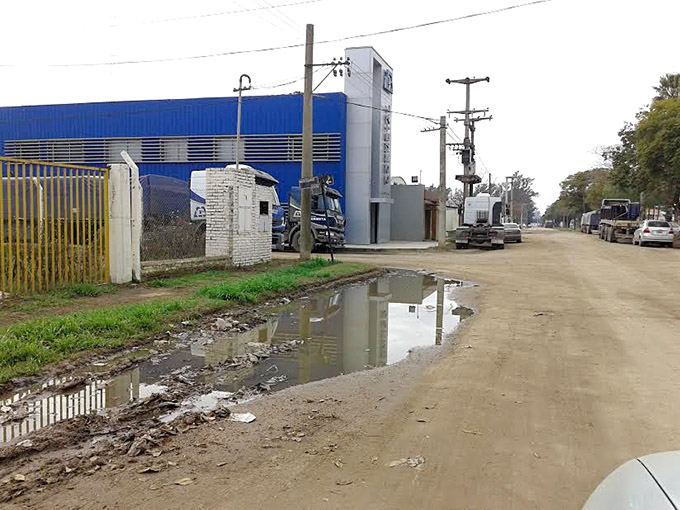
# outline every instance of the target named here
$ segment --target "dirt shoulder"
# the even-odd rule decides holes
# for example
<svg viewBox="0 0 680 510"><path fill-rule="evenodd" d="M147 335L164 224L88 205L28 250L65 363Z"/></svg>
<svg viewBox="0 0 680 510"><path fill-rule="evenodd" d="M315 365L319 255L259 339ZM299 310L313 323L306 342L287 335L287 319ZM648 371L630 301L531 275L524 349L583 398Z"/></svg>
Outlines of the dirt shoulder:
<svg viewBox="0 0 680 510"><path fill-rule="evenodd" d="M151 457L121 462L122 469L106 465L89 475L79 474L63 483L15 500L9 508L288 508L579 508L599 481L619 464L635 456L677 448L679 437L674 403L680 395L678 330L680 325L674 298L680 281L680 251L606 244L593 236L556 232L537 232L526 236L525 243L501 251L349 256L343 259L406 268L420 268L480 283L481 287L461 291L460 302L473 305L478 313L461 331L456 344L434 359L424 351L393 367L350 375L286 390L232 410L253 412L259 419L250 425L216 420L164 441L160 473L140 474L140 464L154 462ZM395 460L423 457L420 467L388 466ZM188 486L173 483L188 478Z"/></svg>

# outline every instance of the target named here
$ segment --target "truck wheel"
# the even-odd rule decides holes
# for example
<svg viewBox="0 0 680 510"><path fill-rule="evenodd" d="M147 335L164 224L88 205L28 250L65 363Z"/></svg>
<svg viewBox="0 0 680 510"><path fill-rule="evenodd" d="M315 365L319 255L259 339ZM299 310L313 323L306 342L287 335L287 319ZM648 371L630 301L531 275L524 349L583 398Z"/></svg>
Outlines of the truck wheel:
<svg viewBox="0 0 680 510"><path fill-rule="evenodd" d="M291 246L294 251L298 253L300 252L300 232L298 231L293 234L291 241Z"/></svg>
<svg viewBox="0 0 680 510"><path fill-rule="evenodd" d="M292 247L294 251L299 253L300 251L301 236L300 231L298 231L292 236L291 243L291 247ZM315 245L314 238L313 234L310 233L312 243L311 250L309 251L314 252L315 250Z"/></svg>

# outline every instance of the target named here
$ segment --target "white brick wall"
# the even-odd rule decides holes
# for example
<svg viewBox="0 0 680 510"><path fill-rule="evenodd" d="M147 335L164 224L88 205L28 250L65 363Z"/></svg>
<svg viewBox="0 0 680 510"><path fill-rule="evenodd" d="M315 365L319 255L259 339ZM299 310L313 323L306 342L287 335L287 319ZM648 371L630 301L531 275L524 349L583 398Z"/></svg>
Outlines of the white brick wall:
<svg viewBox="0 0 680 510"><path fill-rule="evenodd" d="M228 256L233 266L247 266L271 261L271 225L272 209L270 188L264 186L256 185L254 173L247 167L241 167L238 171L234 169L215 168L206 170L206 257ZM260 201L267 202L268 215L260 216ZM240 203L244 197L248 197L250 203ZM249 213L249 220L238 216Z"/></svg>

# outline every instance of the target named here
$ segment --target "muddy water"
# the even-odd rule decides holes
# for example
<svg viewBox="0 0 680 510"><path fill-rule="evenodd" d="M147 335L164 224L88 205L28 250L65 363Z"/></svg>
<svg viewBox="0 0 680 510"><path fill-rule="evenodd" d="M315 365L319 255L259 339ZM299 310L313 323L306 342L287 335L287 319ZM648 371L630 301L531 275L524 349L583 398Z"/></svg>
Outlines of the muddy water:
<svg viewBox="0 0 680 510"><path fill-rule="evenodd" d="M89 381L86 385L64 390L71 377L64 377L2 398L0 442L5 443L51 424L80 415L99 412L162 392L166 389L163 383L171 375L189 374L207 366L221 367L200 375L196 382L205 383L214 391L206 395L194 395L188 404L212 402L244 387L249 388L259 384L277 390L290 386L391 364L403 360L413 348L440 344L472 311L454 302L454 291L464 283L414 273L407 273L378 278L368 283L313 295L271 310L266 322L243 333L200 331L183 334L176 348L168 353L143 362L114 378ZM221 364L237 357L291 345L295 348L273 352L261 362L234 370L224 369Z"/></svg>

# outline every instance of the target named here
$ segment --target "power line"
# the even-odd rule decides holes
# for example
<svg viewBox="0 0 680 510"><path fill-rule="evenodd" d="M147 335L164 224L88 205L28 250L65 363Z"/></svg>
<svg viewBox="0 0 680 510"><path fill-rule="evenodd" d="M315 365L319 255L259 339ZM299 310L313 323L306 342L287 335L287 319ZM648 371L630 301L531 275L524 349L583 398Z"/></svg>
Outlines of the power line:
<svg viewBox="0 0 680 510"><path fill-rule="evenodd" d="M94 67L124 65L186 61L246 54L269 52L304 47L306 43L293 44L253 49L238 50L181 57L171 57L156 59L146 59L67 64L46 64L45 67ZM523 3L446 19L373 32L325 40L315 42L316 45L333 43L406 31L475 18L483 16L496 14L549 2L554 0L536 0L529 2ZM23 65L15 64L0 64L0 67L23 67Z"/></svg>
<svg viewBox="0 0 680 510"><path fill-rule="evenodd" d="M411 113L405 112L397 111L390 109L382 108L350 101L338 100L325 96L322 94L314 94L314 97L326 100L338 102L343 102L350 105L393 114L398 115L429 121L438 124L439 121L433 118Z"/></svg>
<svg viewBox="0 0 680 510"><path fill-rule="evenodd" d="M318 3L327 0L306 0L302 1L287 3L273 5L269 4L265 6L260 6L235 10L204 14L152 20L146 20L123 25L124 24L119 24L109 25L112 27L117 27L131 25L136 25L157 24L161 23L172 22L223 16L227 15L247 13L257 11L274 9Z"/></svg>

